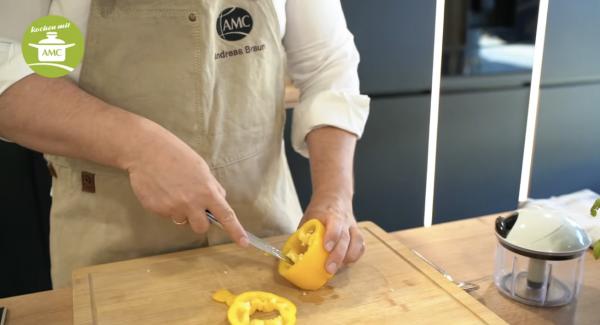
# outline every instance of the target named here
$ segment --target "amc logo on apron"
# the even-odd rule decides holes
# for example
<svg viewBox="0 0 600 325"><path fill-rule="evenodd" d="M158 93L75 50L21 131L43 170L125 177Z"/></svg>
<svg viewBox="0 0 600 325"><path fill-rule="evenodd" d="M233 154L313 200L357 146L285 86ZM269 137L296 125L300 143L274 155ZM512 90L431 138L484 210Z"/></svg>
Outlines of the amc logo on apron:
<svg viewBox="0 0 600 325"><path fill-rule="evenodd" d="M243 39L251 32L253 25L253 21L251 16L248 11L238 7L230 7L221 12L217 20L217 26L216 26L218 35L223 39L229 41L235 41Z"/></svg>

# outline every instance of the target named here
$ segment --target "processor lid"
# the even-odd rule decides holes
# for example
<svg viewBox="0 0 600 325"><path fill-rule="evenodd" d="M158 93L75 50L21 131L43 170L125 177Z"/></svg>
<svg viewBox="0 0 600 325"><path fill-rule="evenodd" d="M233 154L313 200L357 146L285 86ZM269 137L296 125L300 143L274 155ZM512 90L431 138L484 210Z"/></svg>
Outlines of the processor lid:
<svg viewBox="0 0 600 325"><path fill-rule="evenodd" d="M558 259L567 259L579 256L591 245L591 240L585 230L561 212L533 205L517 211L510 216L505 218L499 217L496 221L496 234L502 245L517 253L535 258Z"/></svg>

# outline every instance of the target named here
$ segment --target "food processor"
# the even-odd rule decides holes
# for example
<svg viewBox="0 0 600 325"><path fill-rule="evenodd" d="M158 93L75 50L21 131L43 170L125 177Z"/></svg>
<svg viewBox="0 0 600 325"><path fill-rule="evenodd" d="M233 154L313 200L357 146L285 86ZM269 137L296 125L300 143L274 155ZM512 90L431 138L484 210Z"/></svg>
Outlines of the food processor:
<svg viewBox="0 0 600 325"><path fill-rule="evenodd" d="M495 284L501 293L519 302L531 305L548 307L568 304L577 296L583 275L583 263L586 251L591 244L591 240L586 231L561 212L536 206L529 206L519 210L507 217L500 217L496 219L495 230L498 241L496 250L495 273Z"/></svg>

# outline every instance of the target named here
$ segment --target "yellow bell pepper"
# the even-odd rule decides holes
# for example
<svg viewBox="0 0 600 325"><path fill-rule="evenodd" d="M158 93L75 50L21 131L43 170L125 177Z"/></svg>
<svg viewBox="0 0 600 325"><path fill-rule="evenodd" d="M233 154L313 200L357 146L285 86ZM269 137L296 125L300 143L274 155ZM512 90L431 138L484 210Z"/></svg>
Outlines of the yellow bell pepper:
<svg viewBox="0 0 600 325"><path fill-rule="evenodd" d="M235 298L235 295L233 294L229 291L225 289L220 289L214 293L212 297L215 301L227 304L227 306L230 306Z"/></svg>
<svg viewBox="0 0 600 325"><path fill-rule="evenodd" d="M296 306L289 300L268 292L258 291L249 291L236 296L227 290L221 289L213 294L213 299L219 302L226 303L229 307L227 315L231 325L294 325L296 322ZM270 319L250 319L251 315L257 311L262 312L271 312L277 310L279 315Z"/></svg>
<svg viewBox="0 0 600 325"><path fill-rule="evenodd" d="M289 237L283 248L283 254L290 258L294 262L293 266L280 260L278 268L279 274L298 287L307 290L316 290L322 287L333 275L329 273L325 270L325 264L329 254L324 248L323 242L325 233L325 227L318 219L311 219L301 226L302 227Z"/></svg>

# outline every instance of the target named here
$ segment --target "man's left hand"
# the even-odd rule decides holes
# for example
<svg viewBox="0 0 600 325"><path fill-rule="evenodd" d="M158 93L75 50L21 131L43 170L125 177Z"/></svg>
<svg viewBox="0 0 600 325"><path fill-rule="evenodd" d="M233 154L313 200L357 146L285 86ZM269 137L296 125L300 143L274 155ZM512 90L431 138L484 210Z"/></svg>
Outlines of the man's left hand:
<svg viewBox="0 0 600 325"><path fill-rule="evenodd" d="M311 219L318 219L325 225L326 231L323 244L326 251L331 252L326 264L326 268L327 272L334 274L343 266L357 261L363 254L365 250L365 246L364 239L358 227L353 214L352 203L352 198L343 198L336 195L322 195L313 195L313 196L306 210L300 225Z"/></svg>

